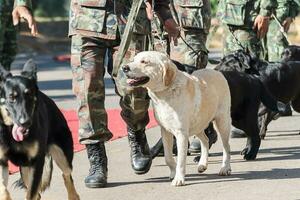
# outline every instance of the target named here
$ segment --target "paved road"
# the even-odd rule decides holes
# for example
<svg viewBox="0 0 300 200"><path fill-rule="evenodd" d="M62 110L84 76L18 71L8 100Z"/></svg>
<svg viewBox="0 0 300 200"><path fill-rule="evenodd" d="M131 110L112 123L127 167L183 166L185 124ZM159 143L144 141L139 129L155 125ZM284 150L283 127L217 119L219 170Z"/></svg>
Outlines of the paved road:
<svg viewBox="0 0 300 200"><path fill-rule="evenodd" d="M154 160L151 170L146 175L135 175L131 169L129 158L129 151L127 137L106 144L109 160L109 183L107 188L99 189L85 189L83 182L89 168L85 150L76 154L74 160L74 180L82 200L88 200L100 199L107 200L151 200L155 199L170 200L185 200L206 199L218 200L263 199L290 200L300 199L300 137L299 133L300 127L300 115L295 113L292 117L281 118L271 124L267 137L262 143L257 160L248 162L244 161L239 153L246 143L246 139L232 139L230 143L232 152L232 175L228 177L221 177L217 175L220 168L222 157L221 145L219 141L211 148L208 169L204 174L197 174L197 166L192 160L194 156L189 156L187 160L187 167L186 186L178 188L172 187L168 179L169 171L162 157ZM67 63L55 63L49 56L37 56L37 62L39 66L39 87L55 100L60 107L73 110L76 106L71 90L71 76L69 67ZM47 200L63 200L67 199L65 190L59 170L55 167L51 188L41 198ZM106 81L108 87L106 104L108 108L117 108L118 97L114 93L113 85L107 76ZM15 189L10 185L20 176L17 174L10 176L9 188L14 199L24 199L24 191ZM160 137L159 128L155 127L147 131L147 135L152 145ZM14 65L14 72L19 71L21 65L26 58L20 55Z"/></svg>

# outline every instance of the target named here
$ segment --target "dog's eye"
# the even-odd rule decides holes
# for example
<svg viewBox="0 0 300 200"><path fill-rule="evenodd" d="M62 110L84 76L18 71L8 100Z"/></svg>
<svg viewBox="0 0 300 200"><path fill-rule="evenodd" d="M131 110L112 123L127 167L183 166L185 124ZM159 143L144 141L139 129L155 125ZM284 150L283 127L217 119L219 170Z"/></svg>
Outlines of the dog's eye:
<svg viewBox="0 0 300 200"><path fill-rule="evenodd" d="M29 89L25 89L24 92L24 94L29 95L31 94L31 90Z"/></svg>
<svg viewBox="0 0 300 200"><path fill-rule="evenodd" d="M143 60L141 60L141 63L144 64L149 64L149 61Z"/></svg>
<svg viewBox="0 0 300 200"><path fill-rule="evenodd" d="M8 98L9 102L12 103L16 102L16 98L13 96L11 94Z"/></svg>

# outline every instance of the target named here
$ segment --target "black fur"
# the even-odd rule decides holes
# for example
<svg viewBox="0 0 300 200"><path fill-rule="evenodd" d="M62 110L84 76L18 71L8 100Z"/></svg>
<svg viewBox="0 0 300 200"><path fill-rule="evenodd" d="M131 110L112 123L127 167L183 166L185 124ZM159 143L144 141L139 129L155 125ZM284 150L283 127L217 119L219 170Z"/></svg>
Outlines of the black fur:
<svg viewBox="0 0 300 200"><path fill-rule="evenodd" d="M249 54L242 52L238 52L250 58L251 62L249 62L250 70L243 67L242 71L253 74L259 74L259 78L275 99L286 104L290 102L292 106L295 111L300 112L300 53L300 47L296 46L291 46L284 50L283 54L283 58L281 62L269 63L263 62L256 58L252 58ZM261 126L260 133L261 137L264 138L266 134L268 124L272 121L273 117L279 113L267 109L266 116L262 116L259 120ZM236 60L236 62L240 62L240 60Z"/></svg>
<svg viewBox="0 0 300 200"><path fill-rule="evenodd" d="M232 105L231 110L232 124L237 128L241 129L246 133L247 137L247 144L245 149L241 152L246 160L251 160L255 159L258 152L261 141L259 134L259 128L257 120L258 118L258 110L261 102L265 105L270 109L276 111L283 110L285 106L281 103L276 101L269 91L265 88L260 79L256 76L247 74L242 71L247 71L250 73L257 74L258 72L255 68L251 68L251 64L256 66L260 64L256 62L246 55L245 55L240 51L237 52L224 57L221 61L221 63L215 68L222 72L228 82L231 94L231 99Z"/></svg>
<svg viewBox="0 0 300 200"><path fill-rule="evenodd" d="M37 86L36 67L32 61L28 61L24 66L23 70L20 76L13 76L0 65L0 79L2 82L1 92L2 104L8 111L13 122L29 130L22 141L17 142L12 136L13 125L6 125L1 121L0 128L0 151L5 152L4 156L0 158L0 165L7 164L8 159L9 160L16 165L21 167L21 173L24 167L28 167L33 169L32 182L26 185L28 193L26 198L31 199L36 195L38 195L38 188L44 175L43 172L45 157L49 152L49 148L51 145L55 145L62 150L70 169L72 168L73 152L73 141L66 121L63 115L53 101L43 93L39 91ZM31 145L36 142L37 142L38 149L37 154L32 157L28 154L32 147ZM27 183L24 179L23 183ZM51 180L51 175L49 181Z"/></svg>
<svg viewBox="0 0 300 200"><path fill-rule="evenodd" d="M292 61L300 61L300 47L295 45L290 45L290 46L286 48L282 54L282 60L283 62Z"/></svg>

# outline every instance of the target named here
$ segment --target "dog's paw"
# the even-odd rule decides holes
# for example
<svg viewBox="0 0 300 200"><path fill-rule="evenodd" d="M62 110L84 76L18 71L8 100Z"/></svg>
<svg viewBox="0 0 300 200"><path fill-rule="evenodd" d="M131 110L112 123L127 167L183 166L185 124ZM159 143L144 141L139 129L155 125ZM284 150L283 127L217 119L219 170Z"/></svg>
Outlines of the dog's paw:
<svg viewBox="0 0 300 200"><path fill-rule="evenodd" d="M185 182L184 177L179 176L175 176L175 178L173 180L171 185L173 186L177 186L175 187L180 186L184 186L185 184Z"/></svg>
<svg viewBox="0 0 300 200"><path fill-rule="evenodd" d="M203 173L207 168L207 166L203 165L199 165L198 167L198 171L199 173Z"/></svg>
<svg viewBox="0 0 300 200"><path fill-rule="evenodd" d="M256 151L248 147L247 147L241 151L241 155L244 155L244 159L247 160L255 160L257 155Z"/></svg>
<svg viewBox="0 0 300 200"><path fill-rule="evenodd" d="M231 167L229 166L224 166L226 167L222 167L219 173L220 176L227 176L231 175Z"/></svg>

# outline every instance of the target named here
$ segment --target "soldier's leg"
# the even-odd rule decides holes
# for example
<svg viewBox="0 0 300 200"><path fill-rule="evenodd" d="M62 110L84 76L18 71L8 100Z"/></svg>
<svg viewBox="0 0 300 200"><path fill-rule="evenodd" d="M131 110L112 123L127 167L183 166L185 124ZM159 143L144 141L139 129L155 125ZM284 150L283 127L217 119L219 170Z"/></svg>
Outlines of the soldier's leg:
<svg viewBox="0 0 300 200"><path fill-rule="evenodd" d="M11 12L5 12L0 15L0 62L2 65L6 70L10 70L11 64L14 60L17 52L16 33L16 28L13 26Z"/></svg>
<svg viewBox="0 0 300 200"><path fill-rule="evenodd" d="M197 68L201 69L206 67L208 58L208 51L205 45L206 43L207 37L207 33L204 32L204 30L191 29L184 32L184 40L180 38L178 42L178 45L173 47L171 53L171 57L176 60L182 63L197 67Z"/></svg>
<svg viewBox="0 0 300 200"><path fill-rule="evenodd" d="M224 50L224 55L228 55L228 54L238 50L244 50L250 51L251 54L256 56L258 57L262 57L262 46L261 41L257 38L256 33L252 30L237 29L233 29L232 31L229 30L227 26L224 27L225 31ZM241 130L234 127L233 126L231 133L231 137L233 138L237 138L246 137L246 136L245 132Z"/></svg>
<svg viewBox="0 0 300 200"><path fill-rule="evenodd" d="M85 144L87 148L87 152L91 167L89 175L85 178L85 183L87 187L104 187L107 182L107 158L105 150L104 142L108 140L112 137L112 133L108 130L107 123L107 114L104 107L105 92L104 89L104 82L103 78L105 70L104 69L104 59L106 51L105 45L101 43L101 40L90 37L83 37L76 35L72 36L71 57L71 62L73 77L73 90L77 98L78 102L79 134L79 140L81 144Z"/></svg>
<svg viewBox="0 0 300 200"><path fill-rule="evenodd" d="M225 33L224 46L224 55L228 55L228 54L238 50L249 50L251 54L261 58L262 54L262 46L261 42L257 37L256 32L250 29L248 30L240 29L234 29L233 31L229 31L228 27L224 26Z"/></svg>
<svg viewBox="0 0 300 200"><path fill-rule="evenodd" d="M275 20L271 20L270 24L269 25L269 30L266 37L266 46L265 48L266 50L265 54L267 54L267 60L270 62L276 62L280 61L282 56L281 56L285 48L289 47L287 46L289 45L287 40L280 30L280 28L276 22ZM286 107L285 111L280 115L282 116L292 116L292 110L290 105L289 103Z"/></svg>
<svg viewBox="0 0 300 200"><path fill-rule="evenodd" d="M123 119L127 125L128 137L131 150L131 162L133 170L138 174L143 174L148 172L152 164L152 160L147 140L145 133L145 128L149 121L148 111L150 98L149 98L146 89L142 88L137 88L129 91L126 87L126 80L124 75L120 69L116 82L117 89L120 96L121 96L120 103L121 109L122 107L121 115ZM128 51L123 61L123 64L133 59L134 55L140 51L145 50L147 46L146 41L146 36L134 34L133 38Z"/></svg>
<svg viewBox="0 0 300 200"><path fill-rule="evenodd" d="M267 45L268 61L271 62L276 62L281 60L281 56L285 48L289 45L287 40L284 36L280 30L280 28L276 22L275 20L271 20L269 27L269 30L266 37L267 37Z"/></svg>

